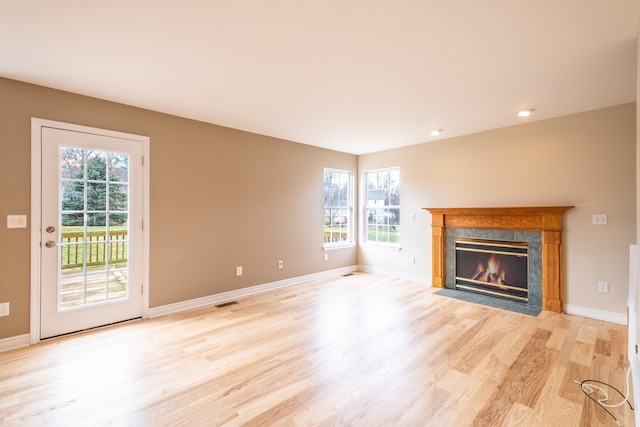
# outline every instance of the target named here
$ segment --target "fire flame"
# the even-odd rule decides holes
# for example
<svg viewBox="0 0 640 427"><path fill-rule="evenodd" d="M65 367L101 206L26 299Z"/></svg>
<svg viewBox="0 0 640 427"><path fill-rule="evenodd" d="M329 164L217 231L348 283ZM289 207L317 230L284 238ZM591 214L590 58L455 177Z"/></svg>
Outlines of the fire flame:
<svg viewBox="0 0 640 427"><path fill-rule="evenodd" d="M483 281L488 283L500 285L504 285L505 281L506 271L500 267L500 262L493 254L487 262L486 268L480 261L478 264L476 271L471 279L474 280Z"/></svg>

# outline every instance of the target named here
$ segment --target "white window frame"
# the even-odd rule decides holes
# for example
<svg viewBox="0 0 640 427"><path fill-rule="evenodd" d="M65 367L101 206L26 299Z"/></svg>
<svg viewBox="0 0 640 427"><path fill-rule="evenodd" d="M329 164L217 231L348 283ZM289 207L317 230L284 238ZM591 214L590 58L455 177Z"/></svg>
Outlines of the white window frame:
<svg viewBox="0 0 640 427"><path fill-rule="evenodd" d="M400 170L400 166L393 166L384 168L369 170L363 172L361 189L363 193L362 202L363 207L362 212L362 240L364 244L378 246L394 250L401 250L400 241L401 237L400 224L400 219L401 203L396 205L386 205L382 204L380 209L393 209L398 211L397 218L399 231L398 232L398 238L397 242L382 241L374 240L369 240L369 210L373 208L369 204L369 190L368 186L370 174L379 174L385 172L397 171L398 177L398 192L401 193L400 188L401 187ZM401 200L401 194L399 196Z"/></svg>
<svg viewBox="0 0 640 427"><path fill-rule="evenodd" d="M355 232L356 228L354 222L354 174L352 171L333 168L325 167L323 171L323 194L325 202L323 202L323 238L327 227L326 218L326 209L346 210L346 214L344 220L347 224L341 223L334 224L340 229L346 224L347 239L343 241L326 241L326 237L323 246L324 250L338 249L342 248L355 246ZM332 172L347 175L348 193L346 199L346 205L326 205L325 183L327 172ZM333 230L333 220L328 226Z"/></svg>

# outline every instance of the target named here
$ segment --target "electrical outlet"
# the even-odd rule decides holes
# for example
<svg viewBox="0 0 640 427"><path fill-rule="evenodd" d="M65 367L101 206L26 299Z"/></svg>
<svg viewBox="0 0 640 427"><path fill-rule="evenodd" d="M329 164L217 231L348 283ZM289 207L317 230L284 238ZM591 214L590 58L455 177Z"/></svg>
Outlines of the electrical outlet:
<svg viewBox="0 0 640 427"><path fill-rule="evenodd" d="M326 253L324 255L324 261L328 261L329 257L329 255L330 254Z"/></svg>
<svg viewBox="0 0 640 427"><path fill-rule="evenodd" d="M415 257L414 256L410 257L410 261L409 259L410 264L415 264Z"/></svg>
<svg viewBox="0 0 640 427"><path fill-rule="evenodd" d="M598 291L601 293L608 293L608 283L606 282L598 282Z"/></svg>
<svg viewBox="0 0 640 427"><path fill-rule="evenodd" d="M242 266L237 266L236 269L236 276L242 276L243 272L243 270Z"/></svg>
<svg viewBox="0 0 640 427"><path fill-rule="evenodd" d="M593 214L592 217L592 223L596 225L607 225L608 223L608 219L607 214Z"/></svg>
<svg viewBox="0 0 640 427"><path fill-rule="evenodd" d="M0 316L8 316L10 313L10 303L8 302L4 303L0 303Z"/></svg>
<svg viewBox="0 0 640 427"><path fill-rule="evenodd" d="M283 267L283 262L284 261L280 260L278 262L278 269L282 269Z"/></svg>

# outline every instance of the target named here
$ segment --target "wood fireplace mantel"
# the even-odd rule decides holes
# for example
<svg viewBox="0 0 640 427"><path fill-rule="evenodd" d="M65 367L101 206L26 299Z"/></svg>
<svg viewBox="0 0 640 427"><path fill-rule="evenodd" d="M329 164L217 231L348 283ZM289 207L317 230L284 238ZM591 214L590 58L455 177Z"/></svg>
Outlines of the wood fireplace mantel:
<svg viewBox="0 0 640 427"><path fill-rule="evenodd" d="M554 206L550 207L501 207L479 208L423 208L432 214L432 286L441 288L445 285L445 249L444 228L452 228L540 231L542 235L542 297L543 309L556 312L562 312L562 248L561 244L562 220L564 212L574 206Z"/></svg>

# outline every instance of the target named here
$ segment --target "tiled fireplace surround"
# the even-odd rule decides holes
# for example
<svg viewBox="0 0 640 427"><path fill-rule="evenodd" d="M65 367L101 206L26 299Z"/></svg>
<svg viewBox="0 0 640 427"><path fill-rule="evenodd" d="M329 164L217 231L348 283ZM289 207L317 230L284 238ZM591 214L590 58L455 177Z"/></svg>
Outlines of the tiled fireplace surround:
<svg viewBox="0 0 640 427"><path fill-rule="evenodd" d="M472 208L423 208L432 214L432 285L438 288L455 289L455 237L469 237L483 239L528 242L528 274L529 300L527 306L536 313L540 308L560 313L562 309L562 219L564 212L572 206L555 206L551 207Z"/></svg>
<svg viewBox="0 0 640 427"><path fill-rule="evenodd" d="M478 302L488 305L534 315L538 313L542 306L541 243L541 233L528 231L471 229L461 228L445 228L445 280L444 289L456 289L455 284L456 267L455 262L455 237L461 237L518 242L524 242L528 243L527 252L527 271L528 299L527 303L519 302L514 302L490 296L485 296L463 291L463 299L474 302Z"/></svg>

